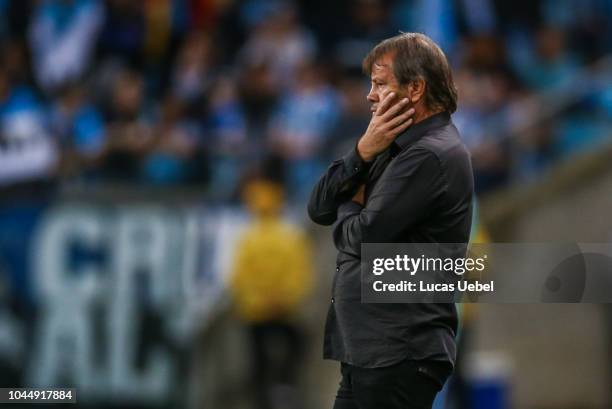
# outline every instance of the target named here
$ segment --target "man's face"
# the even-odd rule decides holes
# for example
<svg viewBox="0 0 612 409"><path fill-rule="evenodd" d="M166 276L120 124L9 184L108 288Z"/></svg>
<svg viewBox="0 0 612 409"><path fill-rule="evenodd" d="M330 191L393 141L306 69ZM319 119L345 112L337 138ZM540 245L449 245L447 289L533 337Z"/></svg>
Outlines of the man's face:
<svg viewBox="0 0 612 409"><path fill-rule="evenodd" d="M375 112L378 106L378 105L389 92L395 92L398 100L401 98L406 96L405 90L399 84L393 72L392 64L393 60L391 54L385 54L372 65L371 74L371 88L367 98L371 105L371 112Z"/></svg>

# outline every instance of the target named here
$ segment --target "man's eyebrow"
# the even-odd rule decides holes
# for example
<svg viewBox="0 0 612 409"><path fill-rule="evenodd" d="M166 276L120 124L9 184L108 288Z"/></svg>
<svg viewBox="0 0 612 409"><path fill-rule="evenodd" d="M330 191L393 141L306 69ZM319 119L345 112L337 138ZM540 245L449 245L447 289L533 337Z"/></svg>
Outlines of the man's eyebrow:
<svg viewBox="0 0 612 409"><path fill-rule="evenodd" d="M371 80L373 82L378 80L380 81L384 81L384 78L379 77L378 75L373 72L372 71ZM375 63L373 65L378 68L389 68L389 64Z"/></svg>

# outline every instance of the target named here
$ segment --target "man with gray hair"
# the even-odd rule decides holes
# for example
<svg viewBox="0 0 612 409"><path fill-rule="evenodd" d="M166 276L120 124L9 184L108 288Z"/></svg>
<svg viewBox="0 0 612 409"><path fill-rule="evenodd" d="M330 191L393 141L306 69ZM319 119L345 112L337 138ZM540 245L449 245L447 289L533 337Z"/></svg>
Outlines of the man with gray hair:
<svg viewBox="0 0 612 409"><path fill-rule="evenodd" d="M361 243L467 243L470 235L473 191L473 177L469 154L450 118L457 105L457 95L448 61L439 47L426 35L415 33L403 33L381 42L364 58L363 69L371 77L371 89L366 99L371 103L372 116L368 127L353 149L342 158L334 161L313 189L308 206L309 215L315 223L334 226L333 237L338 253L324 340L324 358L341 361L342 378L334 405L334 409L430 408L436 395L452 372L456 354L457 313L453 303L361 303Z"/></svg>

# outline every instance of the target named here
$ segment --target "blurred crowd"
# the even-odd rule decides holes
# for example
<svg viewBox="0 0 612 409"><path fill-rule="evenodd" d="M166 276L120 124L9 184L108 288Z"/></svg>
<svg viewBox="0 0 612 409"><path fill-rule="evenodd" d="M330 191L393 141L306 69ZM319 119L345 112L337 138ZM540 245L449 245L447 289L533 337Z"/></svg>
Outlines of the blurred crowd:
<svg viewBox="0 0 612 409"><path fill-rule="evenodd" d="M310 1L256 0L106 0L0 0L0 189L37 183L48 185L122 183L144 185L197 185L226 201L235 199L243 178L263 163L275 163L266 170L286 185L290 200L302 200L329 161L350 149L370 121L366 97L370 81L361 72L361 60L378 41L402 31L424 31L442 46L452 64L460 98L458 111L452 116L472 154L478 193L490 191L516 180L529 180L556 161L609 136L612 113L612 83L593 74L597 63L612 52L612 0L515 0L372 0Z"/></svg>

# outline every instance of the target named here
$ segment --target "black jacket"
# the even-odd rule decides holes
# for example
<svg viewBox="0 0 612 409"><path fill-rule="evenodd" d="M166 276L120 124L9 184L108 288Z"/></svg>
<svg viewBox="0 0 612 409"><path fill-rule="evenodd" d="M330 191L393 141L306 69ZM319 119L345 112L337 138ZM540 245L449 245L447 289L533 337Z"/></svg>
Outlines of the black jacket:
<svg viewBox="0 0 612 409"><path fill-rule="evenodd" d="M473 191L473 176L469 154L448 114L444 112L432 116L412 126L396 138L394 143L371 163L364 162L353 149L344 157L333 162L314 188L308 206L308 214L314 222L324 225L334 224L333 236L338 255L332 289L332 296L325 329L324 357L363 367L378 367L391 365L406 359L430 359L454 363L456 351L455 338L457 327L457 314L454 304L409 304L361 303L360 257L362 243L467 243L470 237ZM363 182L366 186L364 206L350 200Z"/></svg>

